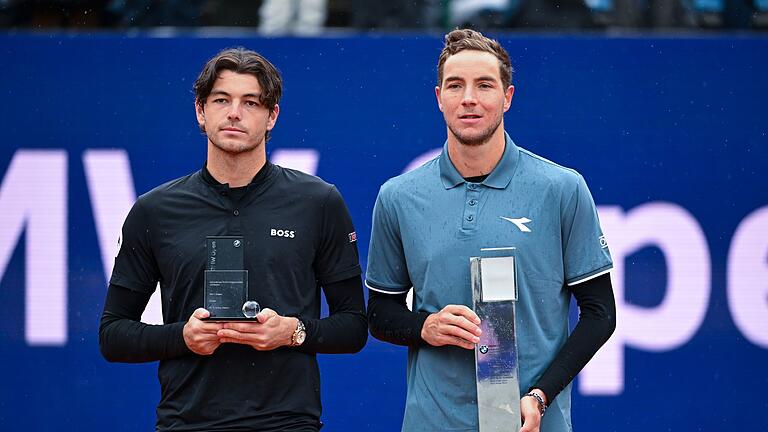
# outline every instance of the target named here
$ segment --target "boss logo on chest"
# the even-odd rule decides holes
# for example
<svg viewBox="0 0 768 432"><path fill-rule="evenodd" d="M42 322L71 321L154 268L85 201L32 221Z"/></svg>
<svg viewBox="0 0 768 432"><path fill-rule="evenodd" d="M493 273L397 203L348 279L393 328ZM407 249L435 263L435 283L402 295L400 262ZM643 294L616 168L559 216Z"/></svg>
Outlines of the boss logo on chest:
<svg viewBox="0 0 768 432"><path fill-rule="evenodd" d="M293 230L277 229L272 228L271 230L270 228L270 236L275 237L295 238L295 231Z"/></svg>

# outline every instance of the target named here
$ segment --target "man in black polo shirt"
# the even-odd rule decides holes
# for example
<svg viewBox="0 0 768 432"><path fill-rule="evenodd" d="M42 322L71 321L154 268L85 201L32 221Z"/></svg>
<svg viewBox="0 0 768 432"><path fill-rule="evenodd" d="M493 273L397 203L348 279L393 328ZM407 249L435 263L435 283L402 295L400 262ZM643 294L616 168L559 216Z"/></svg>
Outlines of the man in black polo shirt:
<svg viewBox="0 0 768 432"><path fill-rule="evenodd" d="M195 83L197 120L208 139L206 165L199 171L160 186L138 198L123 225L121 246L110 282L100 326L100 345L103 356L111 362L160 362L158 374L162 392L157 411L157 431L317 431L321 426L320 384L316 353L351 353L359 351L367 340L367 325L354 228L346 206L336 188L315 177L271 164L266 158L265 144L278 116L282 84L280 74L270 62L254 52L239 48L222 51L208 62ZM244 269L248 271L249 294L263 307L255 322L210 322L208 310L202 308L207 254L206 237L231 236L241 239ZM164 325L148 325L138 321L158 281L161 288ZM320 319L320 286L325 294L330 312L327 318Z"/></svg>

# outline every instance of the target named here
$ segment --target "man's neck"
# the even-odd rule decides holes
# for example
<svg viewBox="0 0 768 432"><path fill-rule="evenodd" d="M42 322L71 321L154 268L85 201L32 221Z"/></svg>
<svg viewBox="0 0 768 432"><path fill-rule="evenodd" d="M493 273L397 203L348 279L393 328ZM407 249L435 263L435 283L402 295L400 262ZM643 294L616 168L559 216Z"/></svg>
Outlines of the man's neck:
<svg viewBox="0 0 768 432"><path fill-rule="evenodd" d="M448 140L448 153L451 160L461 176L465 178L482 176L490 174L501 159L503 155L505 147L505 140L504 129L500 126L491 138L486 142L480 145L469 145L461 144L449 131Z"/></svg>
<svg viewBox="0 0 768 432"><path fill-rule="evenodd" d="M209 144L206 167L213 178L223 184L228 184L232 188L245 186L249 184L266 162L266 157L263 145L249 152L234 154L224 152L216 148Z"/></svg>

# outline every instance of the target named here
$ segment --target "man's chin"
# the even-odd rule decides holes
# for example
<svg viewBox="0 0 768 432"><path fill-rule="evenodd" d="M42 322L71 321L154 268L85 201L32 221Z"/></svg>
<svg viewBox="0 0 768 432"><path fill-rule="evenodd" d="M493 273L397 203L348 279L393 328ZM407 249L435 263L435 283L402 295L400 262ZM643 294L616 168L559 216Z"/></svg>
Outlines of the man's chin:
<svg viewBox="0 0 768 432"><path fill-rule="evenodd" d="M482 131L456 131L451 128L451 131L459 143L466 146L480 146L488 142L494 135L500 126L500 124L493 128Z"/></svg>
<svg viewBox="0 0 768 432"><path fill-rule="evenodd" d="M472 147L475 146L480 146L488 142L493 135L493 133L488 133L484 134L455 134L458 142L463 145Z"/></svg>
<svg viewBox="0 0 768 432"><path fill-rule="evenodd" d="M235 155L249 152L255 150L259 145L259 143L255 144L251 143L246 143L239 141L224 140L219 142L212 142L213 146L217 149L228 154Z"/></svg>

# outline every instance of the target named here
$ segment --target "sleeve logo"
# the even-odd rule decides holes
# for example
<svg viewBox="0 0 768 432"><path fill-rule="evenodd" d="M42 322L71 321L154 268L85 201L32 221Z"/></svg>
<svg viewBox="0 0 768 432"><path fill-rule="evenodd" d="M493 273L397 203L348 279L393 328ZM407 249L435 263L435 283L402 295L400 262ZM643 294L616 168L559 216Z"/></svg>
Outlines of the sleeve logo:
<svg viewBox="0 0 768 432"><path fill-rule="evenodd" d="M352 232L348 234L349 242L351 243L356 241L357 239L357 237L356 232Z"/></svg>
<svg viewBox="0 0 768 432"><path fill-rule="evenodd" d="M604 235L602 235L599 237L599 241L600 247L604 249L608 247L608 245Z"/></svg>

